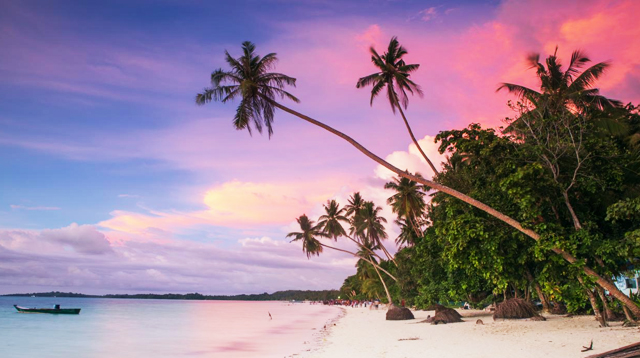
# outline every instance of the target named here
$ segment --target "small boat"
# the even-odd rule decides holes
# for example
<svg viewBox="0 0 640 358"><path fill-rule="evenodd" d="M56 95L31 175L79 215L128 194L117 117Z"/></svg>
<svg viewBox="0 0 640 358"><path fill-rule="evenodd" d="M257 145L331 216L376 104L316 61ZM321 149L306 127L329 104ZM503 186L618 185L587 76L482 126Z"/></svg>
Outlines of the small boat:
<svg viewBox="0 0 640 358"><path fill-rule="evenodd" d="M16 305L14 305L18 312L23 313L38 313L61 314L79 314L81 309L79 308L60 308L60 305L57 305L53 308L27 308Z"/></svg>

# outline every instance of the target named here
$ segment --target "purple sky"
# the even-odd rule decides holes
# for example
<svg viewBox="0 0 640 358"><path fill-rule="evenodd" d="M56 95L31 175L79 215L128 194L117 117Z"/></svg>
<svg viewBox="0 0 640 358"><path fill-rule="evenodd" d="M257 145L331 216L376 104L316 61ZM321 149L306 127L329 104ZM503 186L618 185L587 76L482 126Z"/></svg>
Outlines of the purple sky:
<svg viewBox="0 0 640 358"><path fill-rule="evenodd" d="M425 150L439 162L433 137L440 131L479 122L486 126L499 126L508 112L508 94L494 92L501 81L536 86L533 70L528 72L523 58L532 51L547 57L558 45L560 58L567 59L573 49L583 49L595 62L611 61L612 68L599 85L605 95L626 102L640 100L640 27L637 22L640 5L637 1L352 1L238 1L230 3L138 0L101 2L0 1L0 184L0 293L58 290L92 293L145 292L198 292L210 294L260 293L288 289L338 289L345 277L355 272L355 259L331 251L307 261L298 243L290 244L284 235L298 229L294 218L305 213L315 220L322 212L322 204L333 197L343 204L354 190L381 206L391 194L382 188L391 175L336 137L286 114L277 112L273 138L234 130L231 125L235 104L194 105L194 95L208 85L210 71L222 66L224 49L238 57L241 41L255 41L259 55L275 51L280 59L277 70L298 79L298 87L290 90L303 102L289 105L348 134L395 165L430 176L430 170L420 160L399 117L392 114L384 97L369 107L369 89L355 89L357 78L376 72L369 60L369 45L382 52L393 35L410 51L405 60L422 65L413 78L425 90L424 98L412 97L407 115ZM391 239L397 237L397 228L388 227ZM389 207L384 214L392 221Z"/></svg>

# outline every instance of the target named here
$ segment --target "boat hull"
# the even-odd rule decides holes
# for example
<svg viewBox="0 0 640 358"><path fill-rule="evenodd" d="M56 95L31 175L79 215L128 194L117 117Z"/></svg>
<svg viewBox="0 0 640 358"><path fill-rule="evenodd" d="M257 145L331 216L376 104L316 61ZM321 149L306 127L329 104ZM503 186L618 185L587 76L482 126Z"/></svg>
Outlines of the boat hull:
<svg viewBox="0 0 640 358"><path fill-rule="evenodd" d="M79 314L81 309L79 308L61 308L57 309L43 308L27 308L14 305L17 311L21 313L34 313L57 314Z"/></svg>

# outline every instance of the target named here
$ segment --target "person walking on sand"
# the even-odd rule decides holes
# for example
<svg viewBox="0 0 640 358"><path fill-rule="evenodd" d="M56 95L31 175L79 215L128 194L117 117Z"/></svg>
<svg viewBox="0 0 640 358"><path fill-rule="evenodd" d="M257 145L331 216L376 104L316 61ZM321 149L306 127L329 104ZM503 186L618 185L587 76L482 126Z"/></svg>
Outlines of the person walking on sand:
<svg viewBox="0 0 640 358"><path fill-rule="evenodd" d="M270 318L270 320L272 320L272 316L269 311L268 314Z"/></svg>

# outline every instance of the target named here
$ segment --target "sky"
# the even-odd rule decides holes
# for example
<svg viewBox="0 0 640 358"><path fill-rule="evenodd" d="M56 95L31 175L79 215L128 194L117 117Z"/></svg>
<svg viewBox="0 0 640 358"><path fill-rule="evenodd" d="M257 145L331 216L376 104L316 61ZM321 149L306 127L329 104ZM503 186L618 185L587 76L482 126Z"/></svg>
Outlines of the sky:
<svg viewBox="0 0 640 358"><path fill-rule="evenodd" d="M597 85L605 96L627 102L640 103L640 1L582 1L281 0L193 1L0 1L0 282L0 294L57 290L97 294L155 292L222 294L257 293L291 289L338 289L346 277L355 273L355 259L340 252L327 252L308 260L299 243L290 243L286 233L298 230L295 218L304 214L317 221L327 200L335 199L343 205L356 190L382 207L389 222L395 217L384 201L393 194L382 187L393 176L339 138L283 112L276 113L273 137L234 130L231 123L236 105L216 103L196 107L193 97L207 86L212 70L225 67L224 50L238 57L242 41L254 41L257 54L278 53L277 71L297 78L297 87L288 89L302 101L286 105L342 131L394 165L430 177L432 173L413 146L400 117L393 114L386 98L380 97L370 106L370 90L354 87L360 77L376 72L370 61L370 46L382 54L393 35L407 48L406 62L421 64L412 79L423 88L424 97L412 96L406 114L421 145L435 163L443 162L433 138L442 130L461 129L474 122L497 129L511 113L506 104L513 97L495 90L502 81L536 87L535 73L525 65L526 55L538 52L543 60L558 48L558 56L566 62L574 49L584 50L594 63L608 61L612 65ZM398 229L389 224L387 247L394 253ZM354 249L347 242L337 241L338 248Z"/></svg>

